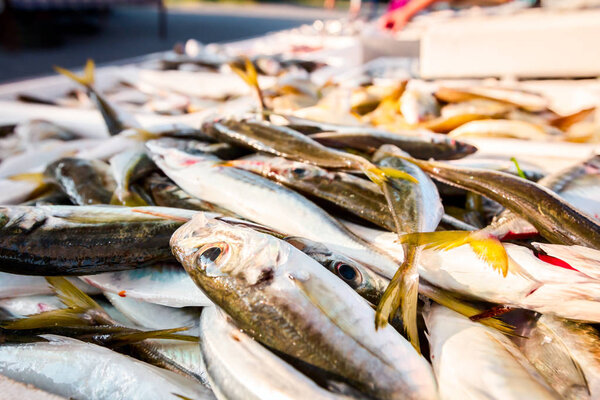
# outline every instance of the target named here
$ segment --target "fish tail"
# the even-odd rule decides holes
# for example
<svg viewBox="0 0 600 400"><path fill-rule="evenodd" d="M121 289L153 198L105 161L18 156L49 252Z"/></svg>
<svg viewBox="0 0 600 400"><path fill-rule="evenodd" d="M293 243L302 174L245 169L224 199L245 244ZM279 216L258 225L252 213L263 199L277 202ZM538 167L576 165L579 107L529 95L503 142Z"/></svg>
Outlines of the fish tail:
<svg viewBox="0 0 600 400"><path fill-rule="evenodd" d="M508 256L502 244L498 238L482 231L442 231L438 232L412 233L400 236L399 243L422 246L426 249L431 249L440 251L444 251L459 247L468 244L475 253L481 259L494 269L506 277L509 267Z"/></svg>
<svg viewBox="0 0 600 400"><path fill-rule="evenodd" d="M46 279L53 289L61 301L67 308L49 311L29 316L25 318L8 321L2 324L3 328L16 330L41 328L51 326L73 326L90 325L92 322L90 315L92 311L99 315L108 317L102 308L93 300L64 277L46 277Z"/></svg>
<svg viewBox="0 0 600 400"><path fill-rule="evenodd" d="M400 308L404 328L409 340L415 349L420 353L417 322L417 308L419 288L419 278L416 265L417 248L414 246L408 249L406 258L393 277L385 291L378 305L376 312L376 328L384 326L391 317L393 317Z"/></svg>
<svg viewBox="0 0 600 400"><path fill-rule="evenodd" d="M258 74L255 67L251 60L247 57L243 57L244 62L245 66L244 70L233 63L230 64L230 68L239 76L244 80L244 82L254 90L255 90L259 99L261 107L261 112L267 109L262 91L259 85L258 78Z"/></svg>
<svg viewBox="0 0 600 400"><path fill-rule="evenodd" d="M54 66L54 70L59 73L82 85L86 87L91 87L94 83L95 80L94 75L94 71L95 67L93 59L88 59L82 75L79 76L68 70L64 68L58 66Z"/></svg>
<svg viewBox="0 0 600 400"><path fill-rule="evenodd" d="M396 179L400 179L407 180L416 184L418 184L418 180L413 177L409 174L403 171L398 170L393 168L385 167L378 167L370 163L361 163L360 167L364 174L373 182L380 186L381 186L391 178Z"/></svg>
<svg viewBox="0 0 600 400"><path fill-rule="evenodd" d="M145 331L137 331L137 330L112 334L110 334L109 340L112 346L122 346L142 341L148 339L162 339L179 340L191 342L198 342L199 338L190 335L178 334L176 333L187 330L191 327L178 327L180 328L175 328L159 330Z"/></svg>

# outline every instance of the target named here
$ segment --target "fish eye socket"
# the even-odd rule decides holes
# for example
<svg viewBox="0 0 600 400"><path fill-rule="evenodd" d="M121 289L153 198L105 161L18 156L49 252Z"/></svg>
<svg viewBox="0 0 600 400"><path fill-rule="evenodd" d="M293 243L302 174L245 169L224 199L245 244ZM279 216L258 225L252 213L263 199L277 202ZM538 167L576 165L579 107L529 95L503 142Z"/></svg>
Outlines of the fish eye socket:
<svg viewBox="0 0 600 400"><path fill-rule="evenodd" d="M346 263L342 262L337 262L335 265L335 270L337 275L347 282L352 283L358 285L363 280L358 270L354 267Z"/></svg>

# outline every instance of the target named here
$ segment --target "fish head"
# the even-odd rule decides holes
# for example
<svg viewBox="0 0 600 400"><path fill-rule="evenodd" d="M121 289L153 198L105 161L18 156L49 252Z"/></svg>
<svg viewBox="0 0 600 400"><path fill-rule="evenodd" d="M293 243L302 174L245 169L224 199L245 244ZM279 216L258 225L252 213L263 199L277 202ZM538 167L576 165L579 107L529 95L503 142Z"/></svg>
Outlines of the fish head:
<svg viewBox="0 0 600 400"><path fill-rule="evenodd" d="M191 154L176 147L171 139L166 138L164 139L151 140L145 143L152 160L162 169L175 170L183 170L193 166L202 165L211 165L216 163L220 160L214 155L198 153Z"/></svg>
<svg viewBox="0 0 600 400"><path fill-rule="evenodd" d="M461 158L474 153L478 150L476 146L470 144L462 141L458 141L450 138L446 138L450 141L450 147L455 148L453 154L457 155L453 158Z"/></svg>
<svg viewBox="0 0 600 400"><path fill-rule="evenodd" d="M331 272L353 289L364 298L374 304L378 303L389 282L389 280L380 276L362 264L343 255L331 250L321 243L316 242L300 237L289 237L284 240L309 256Z"/></svg>
<svg viewBox="0 0 600 400"><path fill-rule="evenodd" d="M279 266L285 263L289 255L290 246L272 236L258 232L246 227L234 226L222 221L210 218L203 213L197 213L193 218L174 233L171 239L172 252L195 282L210 298L220 298L223 292L230 293L233 289L238 293L242 293L267 283L272 279Z"/></svg>
<svg viewBox="0 0 600 400"><path fill-rule="evenodd" d="M282 157L271 157L263 155L253 155L253 156L225 162L223 165L231 166L249 171L282 183L290 183L317 178L324 178L331 173L317 166L301 162L289 160Z"/></svg>

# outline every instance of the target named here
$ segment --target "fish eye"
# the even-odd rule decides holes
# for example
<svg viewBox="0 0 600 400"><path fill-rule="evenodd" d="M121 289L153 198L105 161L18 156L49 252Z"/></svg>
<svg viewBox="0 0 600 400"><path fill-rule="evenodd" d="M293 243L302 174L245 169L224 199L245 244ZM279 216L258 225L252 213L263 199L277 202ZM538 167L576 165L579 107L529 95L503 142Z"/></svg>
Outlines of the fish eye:
<svg viewBox="0 0 600 400"><path fill-rule="evenodd" d="M355 267L343 262L335 262L334 269L337 275L349 284L358 285L362 282L362 277L359 271Z"/></svg>
<svg viewBox="0 0 600 400"><path fill-rule="evenodd" d="M228 250L227 244L223 243L211 243L213 244L208 244L199 249L196 257L201 267L208 270L211 266L215 266Z"/></svg>
<svg viewBox="0 0 600 400"><path fill-rule="evenodd" d="M302 176L306 175L307 171L305 168L297 167L298 168L293 168L291 172L294 175L297 177L304 177Z"/></svg>
<svg viewBox="0 0 600 400"><path fill-rule="evenodd" d="M215 262L221 254L223 250L219 247L214 246L216 247L212 247L205 250L201 253L200 258L201 262L206 263L211 262Z"/></svg>

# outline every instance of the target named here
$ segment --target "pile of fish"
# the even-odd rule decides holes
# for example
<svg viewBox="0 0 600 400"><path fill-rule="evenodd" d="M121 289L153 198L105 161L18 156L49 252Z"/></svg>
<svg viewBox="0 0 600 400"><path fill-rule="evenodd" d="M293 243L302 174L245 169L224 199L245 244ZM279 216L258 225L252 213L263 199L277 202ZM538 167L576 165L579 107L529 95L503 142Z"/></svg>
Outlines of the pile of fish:
<svg viewBox="0 0 600 400"><path fill-rule="evenodd" d="M259 94L260 106L252 114L207 117L201 125L143 126L94 87L93 63L89 62L82 76L58 69L83 87L85 95L100 112L111 137L94 141L52 122L28 121L3 128L0 183L3 187L0 214L0 381L7 380L25 398L128 399L600 399L600 156L594 155L565 170L550 174L526 161L472 158L477 149L459 138L480 132L469 124L487 124L492 135L533 138L522 125L542 126L539 135L568 135L568 129L589 114L557 118L525 92L516 98L471 90L445 89L426 99L402 87L354 110L354 118L374 124L336 124L282 112L275 103L285 95L305 96L287 87L272 95L259 88L257 67L250 61L229 65ZM40 150L40 144L51 141L56 151ZM423 114L425 103L438 111Z"/></svg>

